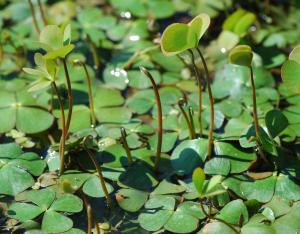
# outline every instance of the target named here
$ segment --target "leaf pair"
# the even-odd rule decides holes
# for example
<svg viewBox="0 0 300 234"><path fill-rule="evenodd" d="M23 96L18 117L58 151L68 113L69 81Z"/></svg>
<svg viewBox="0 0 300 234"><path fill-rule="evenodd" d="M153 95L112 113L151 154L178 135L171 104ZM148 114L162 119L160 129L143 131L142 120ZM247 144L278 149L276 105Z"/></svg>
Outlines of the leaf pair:
<svg viewBox="0 0 300 234"><path fill-rule="evenodd" d="M40 90L49 87L53 81L54 82L56 80L56 76L58 71L58 67L54 60L46 59L42 54L38 53L36 53L34 57L34 60L36 65L36 69L28 68L23 68L24 72L25 72L31 75L38 77L39 79L31 84L31 86L29 90L31 92Z"/></svg>
<svg viewBox="0 0 300 234"><path fill-rule="evenodd" d="M171 56L182 52L188 49L191 49L197 47L199 41L208 28L210 23L210 17L206 14L200 14L187 24L179 23L174 23L167 27L162 36L161 41L161 48L163 53L167 56Z"/></svg>

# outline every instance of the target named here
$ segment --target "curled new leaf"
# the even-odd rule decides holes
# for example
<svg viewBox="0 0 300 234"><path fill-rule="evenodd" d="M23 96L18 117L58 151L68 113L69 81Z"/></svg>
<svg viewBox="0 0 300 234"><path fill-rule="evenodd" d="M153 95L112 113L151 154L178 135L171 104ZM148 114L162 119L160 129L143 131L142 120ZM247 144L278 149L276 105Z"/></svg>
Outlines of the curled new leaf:
<svg viewBox="0 0 300 234"><path fill-rule="evenodd" d="M252 62L253 54L251 47L247 45L239 45L234 48L233 48L229 54L229 62L237 65L250 67Z"/></svg>
<svg viewBox="0 0 300 234"><path fill-rule="evenodd" d="M192 178L194 185L196 189L199 194L199 196L201 196L203 191L203 187L205 180L205 174L202 168L199 167L195 169L193 173Z"/></svg>
<svg viewBox="0 0 300 234"><path fill-rule="evenodd" d="M166 28L162 36L161 41L161 48L163 53L167 56L175 55L188 49L194 48L198 46L198 42L206 31L209 26L210 22L210 17L206 14L200 14L187 24L180 23L176 23L172 24Z"/></svg>

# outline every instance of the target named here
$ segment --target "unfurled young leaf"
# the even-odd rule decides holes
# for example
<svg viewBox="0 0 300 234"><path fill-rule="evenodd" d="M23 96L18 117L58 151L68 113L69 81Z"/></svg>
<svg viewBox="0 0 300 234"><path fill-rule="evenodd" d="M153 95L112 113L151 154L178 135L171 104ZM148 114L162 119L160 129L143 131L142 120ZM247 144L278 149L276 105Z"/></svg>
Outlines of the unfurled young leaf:
<svg viewBox="0 0 300 234"><path fill-rule="evenodd" d="M237 65L250 67L252 62L253 54L251 47L247 45L238 45L230 51L229 56L229 62Z"/></svg>
<svg viewBox="0 0 300 234"><path fill-rule="evenodd" d="M69 43L71 43L71 29L70 25L66 25L65 27L60 27L56 25L48 25L41 31L39 39L40 44L42 47L47 53L44 57L47 59L50 59L63 58L67 55L73 50L74 46L74 45Z"/></svg>
<svg viewBox="0 0 300 234"><path fill-rule="evenodd" d="M35 62L37 66L36 69L28 68L23 68L23 71L33 76L35 76L39 78L39 79L32 83L29 89L30 92L38 91L46 88L50 86L52 82L56 81L56 76L58 71L58 67L54 60L48 59L45 58L42 54L38 53L36 53L34 57Z"/></svg>
<svg viewBox="0 0 300 234"><path fill-rule="evenodd" d="M161 48L164 55L169 56L177 54L184 51L188 49L194 48L198 46L198 43L209 26L210 22L210 17L206 14L200 14L187 24L180 23L176 23L172 24L166 28L162 36L161 41Z"/></svg>
<svg viewBox="0 0 300 234"><path fill-rule="evenodd" d="M205 182L205 177L206 177L204 172L202 168L199 167L195 169L192 176L192 179L195 187L200 196L202 195L204 182Z"/></svg>

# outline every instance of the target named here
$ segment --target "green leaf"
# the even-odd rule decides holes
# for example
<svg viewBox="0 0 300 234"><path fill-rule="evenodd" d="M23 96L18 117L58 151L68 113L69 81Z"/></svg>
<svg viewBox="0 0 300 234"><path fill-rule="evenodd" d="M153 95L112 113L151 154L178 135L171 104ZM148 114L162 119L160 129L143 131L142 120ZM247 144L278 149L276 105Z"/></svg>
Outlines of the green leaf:
<svg viewBox="0 0 300 234"><path fill-rule="evenodd" d="M175 55L188 49L194 48L198 46L198 42L206 31L210 23L210 19L208 15L203 13L195 17L192 21L187 24L179 23L174 23L167 27L163 33L161 41L161 48L163 53L167 56Z"/></svg>
<svg viewBox="0 0 300 234"><path fill-rule="evenodd" d="M204 170L206 174L214 174L223 175L225 176L229 174L230 170L230 160L225 158L222 158L214 157L205 164L205 166Z"/></svg>
<svg viewBox="0 0 300 234"><path fill-rule="evenodd" d="M218 233L227 234L235 234L236 232L234 231L229 227L223 223L222 223L218 221L214 221L212 222L207 224L202 228L200 233L211 234L220 234Z"/></svg>
<svg viewBox="0 0 300 234"><path fill-rule="evenodd" d="M246 45L239 45L230 51L229 56L229 62L237 65L251 67L252 60L253 54L251 47L250 47Z"/></svg>
<svg viewBox="0 0 300 234"><path fill-rule="evenodd" d="M195 169L192 176L192 179L196 189L200 197L202 195L203 187L205 180L206 177L204 172L202 168L199 167Z"/></svg>
<svg viewBox="0 0 300 234"><path fill-rule="evenodd" d="M82 210L83 206L81 199L80 200L77 196L70 194L65 194L63 195L54 201L49 210L59 211L64 212L79 212Z"/></svg>
<svg viewBox="0 0 300 234"><path fill-rule="evenodd" d="M120 189L117 193L116 197L122 197L118 199L117 198L118 205L123 209L126 211L131 212L135 212L139 210L146 202L148 197L148 193L146 192L141 191L133 189Z"/></svg>
<svg viewBox="0 0 300 234"><path fill-rule="evenodd" d="M103 191L98 177L96 176L92 176L94 177L89 178L86 182L83 187L83 192L88 195L92 197L105 197L105 195ZM114 188L109 183L105 182L108 192L109 193L113 192Z"/></svg>
<svg viewBox="0 0 300 234"><path fill-rule="evenodd" d="M158 182L154 175L152 170L146 163L142 162L137 162L130 167L124 172L119 176L119 180L118 183L121 187L129 188L133 188L139 190L147 191L158 184Z"/></svg>
<svg viewBox="0 0 300 234"><path fill-rule="evenodd" d="M289 55L289 60L292 60L300 64L300 45L297 46L293 49Z"/></svg>
<svg viewBox="0 0 300 234"><path fill-rule="evenodd" d="M138 218L138 221L142 228L143 228L149 231L156 231L162 228L169 219L173 213L173 212L175 205L175 199L172 197L160 195L156 195L149 199L145 205L145 211L141 212Z"/></svg>
<svg viewBox="0 0 300 234"><path fill-rule="evenodd" d="M281 69L281 75L284 83L288 90L292 91L290 92L299 93L300 91L300 64L296 62L293 60L287 60L283 65Z"/></svg>
<svg viewBox="0 0 300 234"><path fill-rule="evenodd" d="M190 174L197 167L202 165L206 158L207 154L207 140L203 139L197 139L193 140L187 140L182 142L176 147L172 153L171 158L171 163L173 167L178 174Z"/></svg>
<svg viewBox="0 0 300 234"><path fill-rule="evenodd" d="M40 34L40 36L39 41L44 44L48 46L47 47L51 48L51 50L55 50L60 49L63 45L63 37L64 39L63 31L61 28L56 25L46 25L48 26L44 27Z"/></svg>
<svg viewBox="0 0 300 234"><path fill-rule="evenodd" d="M51 205L55 198L55 192L51 189L45 188L47 189L33 190L26 192L25 193L26 200L30 201L37 205L44 210L48 209L50 205Z"/></svg>
<svg viewBox="0 0 300 234"><path fill-rule="evenodd" d="M274 176L267 177L269 178L254 181L252 182L242 182L240 186L242 194L249 200L251 199L255 199L260 202L265 203L271 200L273 196L275 188L276 182L276 177Z"/></svg>
<svg viewBox="0 0 300 234"><path fill-rule="evenodd" d="M95 109L95 112L97 120L101 123L128 123L130 120L132 116L132 113L130 109L123 107L102 107L104 108L99 108Z"/></svg>
<svg viewBox="0 0 300 234"><path fill-rule="evenodd" d="M7 210L8 216L8 217L16 219L22 222L36 218L39 215L44 211L43 209L35 205L30 204L26 203L15 203L10 206L8 212Z"/></svg>
<svg viewBox="0 0 300 234"><path fill-rule="evenodd" d="M190 233L196 230L198 226L198 219L193 216L183 212L180 210L176 210L164 226L165 229L171 232L176 233Z"/></svg>
<svg viewBox="0 0 300 234"><path fill-rule="evenodd" d="M296 201L300 200L300 187L296 180L292 177L288 175L280 174L279 175L277 179L275 191L275 195L276 195L285 199Z"/></svg>
<svg viewBox="0 0 300 234"><path fill-rule="evenodd" d="M238 199L230 202L225 205L216 217L221 219L231 224L233 224L238 225L241 219L242 220L244 224L248 222L248 213L247 208L244 204L242 200Z"/></svg>
<svg viewBox="0 0 300 234"><path fill-rule="evenodd" d="M23 169L17 167L11 166L5 166L0 169L0 179L1 181L0 194L12 195L12 196L17 194L25 190L30 187L34 184L34 180L30 174L28 173Z"/></svg>
<svg viewBox="0 0 300 234"><path fill-rule="evenodd" d="M185 187L180 185L174 184L165 179L155 188L155 190L151 193L157 195L170 194L174 194L181 193L185 191Z"/></svg>
<svg viewBox="0 0 300 234"><path fill-rule="evenodd" d="M67 231L72 228L73 224L73 221L69 218L62 215L54 211L53 211L50 210L45 212L42 222L42 230L46 232L47 233L61 233Z"/></svg>
<svg viewBox="0 0 300 234"><path fill-rule="evenodd" d="M280 134L288 125L288 120L282 112L278 110L272 110L268 112L267 113L265 117L265 122L269 132L272 138L274 138Z"/></svg>
<svg viewBox="0 0 300 234"><path fill-rule="evenodd" d="M272 234L276 233L276 232L273 227L267 224L266 221L268 221L266 217L264 215L260 214L257 214L253 216L252 217L248 223L242 227L241 232L241 233L246 234L251 234L255 233L264 234Z"/></svg>
<svg viewBox="0 0 300 234"><path fill-rule="evenodd" d="M176 212L177 211L186 214L190 215L198 219L204 219L206 217L202 210L200 205L199 202L186 201L178 205Z"/></svg>
<svg viewBox="0 0 300 234"><path fill-rule="evenodd" d="M222 158L226 159L230 161L230 172L233 173L239 173L244 171L248 169L252 162L256 160L256 156L255 153L250 153L242 151L235 147L229 143L225 142L215 142L214 146L215 148L215 152L218 158Z"/></svg>

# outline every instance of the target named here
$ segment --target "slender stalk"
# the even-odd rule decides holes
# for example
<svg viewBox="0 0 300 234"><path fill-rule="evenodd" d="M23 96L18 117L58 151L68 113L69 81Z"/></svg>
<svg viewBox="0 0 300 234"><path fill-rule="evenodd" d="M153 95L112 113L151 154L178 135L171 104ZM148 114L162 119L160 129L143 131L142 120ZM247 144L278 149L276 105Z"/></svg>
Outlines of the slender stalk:
<svg viewBox="0 0 300 234"><path fill-rule="evenodd" d="M99 69L100 65L100 59L98 53L97 48L93 42L88 34L86 34L86 40L89 46L92 53L93 61L96 69Z"/></svg>
<svg viewBox="0 0 300 234"><path fill-rule="evenodd" d="M51 97L50 104L50 108L49 112L52 113L54 108L54 91L52 87L51 88Z"/></svg>
<svg viewBox="0 0 300 234"><path fill-rule="evenodd" d="M210 104L210 122L208 138L208 156L209 160L212 156L213 142L214 118L214 101L212 93L211 88L209 77L209 74L206 62L199 48L198 47L196 48L198 52L204 67L205 73L206 82L208 93Z"/></svg>
<svg viewBox="0 0 300 234"><path fill-rule="evenodd" d="M68 113L66 123L66 138L67 138L69 130L72 114L73 103L72 98L72 91L71 82L67 66L65 57L63 60L62 58L64 69L65 75L67 83L68 101Z"/></svg>
<svg viewBox="0 0 300 234"><path fill-rule="evenodd" d="M252 94L253 110L253 121L255 126L256 138L259 139L260 139L259 134L259 125L257 112L256 95L255 85L254 80L254 76L252 67L250 67L250 74L252 90Z"/></svg>
<svg viewBox="0 0 300 234"><path fill-rule="evenodd" d="M86 142L90 136L88 136L84 138L83 143L83 147L84 149L87 153L94 165L98 174L100 183L102 190L103 191L109 207L111 208L113 207L112 202L112 200L107 189L104 178L101 167L100 166L96 158L92 152L89 149L86 144Z"/></svg>
<svg viewBox="0 0 300 234"><path fill-rule="evenodd" d="M59 174L62 175L64 171L65 151L64 153L65 149L66 133L66 129L64 107L62 100L59 94L59 92L57 86L55 82L52 82L52 86L55 93L58 99L59 106L60 108L62 124L62 135L61 135L59 151L60 157L60 170Z"/></svg>
<svg viewBox="0 0 300 234"><path fill-rule="evenodd" d="M38 6L39 10L42 20L44 26L48 25L47 24L47 22L44 12L43 7L41 1L42 0L38 0Z"/></svg>
<svg viewBox="0 0 300 234"><path fill-rule="evenodd" d="M124 148L126 152L127 157L129 166L131 166L133 162L131 152L129 147L128 144L126 137L127 136L125 128L122 127L121 130L121 140Z"/></svg>
<svg viewBox="0 0 300 234"><path fill-rule="evenodd" d="M92 234L93 219L92 208L85 194L80 190L79 192L80 192L79 194L82 198L84 205L86 209L88 225L87 230L87 234Z"/></svg>
<svg viewBox="0 0 300 234"><path fill-rule="evenodd" d="M190 124L191 124L191 128L193 137L193 139L196 137L195 128L193 116L194 113L192 108L190 105L188 109Z"/></svg>
<svg viewBox="0 0 300 234"><path fill-rule="evenodd" d="M195 62L195 58L192 50L191 49L187 50L190 52L192 61L195 74L195 76L197 81L198 93L198 117L199 133L200 137L201 137L203 133L202 122L202 84L198 68L197 67Z"/></svg>
<svg viewBox="0 0 300 234"><path fill-rule="evenodd" d="M144 67L140 67L141 72L143 72L149 79L152 85L155 96L156 103L157 107L157 117L158 121L157 134L157 144L156 157L154 169L155 172L158 172L159 168L161 155L162 141L162 133L163 129L162 122L162 110L160 96L155 82L152 76L149 71L145 68Z"/></svg>
<svg viewBox="0 0 300 234"><path fill-rule="evenodd" d="M92 84L91 79L89 74L85 63L78 60L75 60L74 63L79 65L83 67L85 72L86 78L88 85L89 104L89 107L91 115L91 121L93 126L97 125L96 124L96 117L94 109L93 95L92 90Z"/></svg>
<svg viewBox="0 0 300 234"><path fill-rule="evenodd" d="M257 110L256 96L256 92L254 78L253 68L250 65L250 73L252 92L253 112L253 120L255 128L256 139L258 147L259 154L263 160L267 163L269 163L265 156L261 146L261 141L260 134L258 117Z"/></svg>
<svg viewBox="0 0 300 234"><path fill-rule="evenodd" d="M194 139L195 137L193 133L192 126L190 121L183 107L183 106L185 102L186 101L182 98L180 98L178 102L178 105L182 114L182 115L185 120L189 131L189 135L190 139Z"/></svg>
<svg viewBox="0 0 300 234"><path fill-rule="evenodd" d="M34 7L31 1L32 0L28 0L29 7L31 12L32 17L34 26L37 33L39 34L40 32L40 30L38 26L37 20L35 14Z"/></svg>

